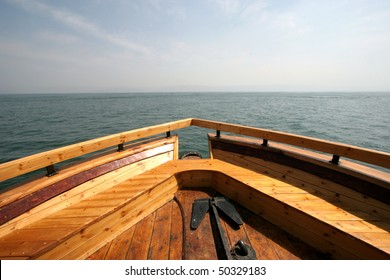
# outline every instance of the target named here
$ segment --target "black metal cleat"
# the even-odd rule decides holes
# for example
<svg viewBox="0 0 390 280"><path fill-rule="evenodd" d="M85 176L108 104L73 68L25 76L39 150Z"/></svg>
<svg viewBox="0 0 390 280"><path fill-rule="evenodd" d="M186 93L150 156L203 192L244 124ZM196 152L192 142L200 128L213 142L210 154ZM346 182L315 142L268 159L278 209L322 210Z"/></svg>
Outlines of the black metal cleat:
<svg viewBox="0 0 390 280"><path fill-rule="evenodd" d="M234 259L238 260L243 259L256 259L255 252L251 246L246 244L240 239L233 248L230 249L222 226L221 225L218 210L222 212L227 217L236 225L239 226L243 224L242 219L232 203L231 203L224 197L214 197L212 198L195 200L193 203L190 228L194 230L198 227L207 212L210 212L210 217L214 238L219 259Z"/></svg>
<svg viewBox="0 0 390 280"><path fill-rule="evenodd" d="M232 249L231 252L233 259L238 260L252 260L256 259L256 254L254 250L251 246L246 244L241 240L240 239Z"/></svg>

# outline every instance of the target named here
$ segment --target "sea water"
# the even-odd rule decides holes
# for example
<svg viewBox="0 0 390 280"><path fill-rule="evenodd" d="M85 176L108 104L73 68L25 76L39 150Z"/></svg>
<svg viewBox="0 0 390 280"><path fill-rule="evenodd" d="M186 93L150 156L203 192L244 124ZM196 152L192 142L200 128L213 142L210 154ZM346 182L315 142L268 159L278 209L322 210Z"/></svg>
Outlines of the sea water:
<svg viewBox="0 0 390 280"><path fill-rule="evenodd" d="M34 94L0 95L0 163L59 147L115 133L185 118L202 118L211 120L258 127L314 137L382 151L390 152L390 93L293 93L289 92L277 93L236 93L146 93L62 94ZM207 134L209 130L192 127L179 131L181 152L196 150L207 158Z"/></svg>

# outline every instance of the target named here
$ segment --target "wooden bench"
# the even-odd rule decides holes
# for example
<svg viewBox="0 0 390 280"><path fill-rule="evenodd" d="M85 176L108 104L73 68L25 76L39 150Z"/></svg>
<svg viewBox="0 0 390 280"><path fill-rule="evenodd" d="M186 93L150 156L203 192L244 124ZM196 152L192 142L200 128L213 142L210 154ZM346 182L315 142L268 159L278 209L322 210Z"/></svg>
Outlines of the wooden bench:
<svg viewBox="0 0 390 280"><path fill-rule="evenodd" d="M388 218L390 213L389 206L372 199L370 206L362 208L358 192L332 184L332 189L320 188L313 184L302 185L288 183L264 174L264 170L253 170L218 159L187 160L172 160L66 207L12 232L2 237L0 241L0 258L80 259L86 257L133 225L147 215L171 200L178 188L186 186L197 187L213 187L221 193L233 199L251 211L264 217L276 225L295 235L315 247L335 258L357 258L388 259L390 251L390 238Z"/></svg>
<svg viewBox="0 0 390 280"><path fill-rule="evenodd" d="M196 160L187 162L181 161L168 162L151 171L155 174L174 174L182 180L182 185L207 185L209 180L213 181L212 186L225 195L235 200L248 209L266 218L273 223L290 232L317 248L332 255L336 258L390 258L390 238L389 227L390 208L387 204L371 199L363 198L360 193L330 182L318 181L318 186L306 178L311 175L300 171L295 171L306 180L299 182L293 179L294 184L270 176L271 171L266 171L269 175L264 175L262 171L231 164L221 160L214 159L212 160ZM206 170L210 172L208 180L202 173ZM233 160L239 162L239 156Z"/></svg>

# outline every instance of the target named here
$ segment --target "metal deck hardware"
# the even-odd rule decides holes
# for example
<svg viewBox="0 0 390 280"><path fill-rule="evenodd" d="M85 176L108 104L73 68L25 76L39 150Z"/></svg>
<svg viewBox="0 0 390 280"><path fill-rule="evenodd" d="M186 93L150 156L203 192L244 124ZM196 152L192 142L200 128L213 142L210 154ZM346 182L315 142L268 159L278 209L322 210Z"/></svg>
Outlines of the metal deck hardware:
<svg viewBox="0 0 390 280"><path fill-rule="evenodd" d="M46 169L47 174L45 175L48 177L50 177L59 173L57 171L53 164L52 164L46 167Z"/></svg>
<svg viewBox="0 0 390 280"><path fill-rule="evenodd" d="M118 145L118 149L117 150L118 152L123 151L124 151L124 145L125 144L121 143L119 144Z"/></svg>
<svg viewBox="0 0 390 280"><path fill-rule="evenodd" d="M198 199L193 202L191 220L190 226L192 230L196 230L207 212L210 212L210 219L214 237L218 258L228 260L250 260L256 259L256 254L252 247L240 240L231 248L230 247L220 220L219 214L219 210L236 225L239 226L243 224L243 222L239 214L233 205L223 197L213 197L206 199Z"/></svg>
<svg viewBox="0 0 390 280"><path fill-rule="evenodd" d="M332 160L331 159L330 163L337 165L339 164L340 156L338 155L333 155Z"/></svg>

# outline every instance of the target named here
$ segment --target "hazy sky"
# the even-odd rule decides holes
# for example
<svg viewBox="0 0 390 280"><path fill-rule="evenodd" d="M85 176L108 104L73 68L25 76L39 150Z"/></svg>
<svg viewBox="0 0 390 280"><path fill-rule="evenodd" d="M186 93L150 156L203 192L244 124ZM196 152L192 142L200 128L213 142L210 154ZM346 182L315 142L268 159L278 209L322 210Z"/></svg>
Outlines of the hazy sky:
<svg viewBox="0 0 390 280"><path fill-rule="evenodd" d="M335 91L390 91L390 1L362 0L351 1L279 0L128 0L0 0L0 93L25 92L94 92L157 91Z"/></svg>

